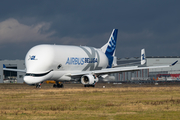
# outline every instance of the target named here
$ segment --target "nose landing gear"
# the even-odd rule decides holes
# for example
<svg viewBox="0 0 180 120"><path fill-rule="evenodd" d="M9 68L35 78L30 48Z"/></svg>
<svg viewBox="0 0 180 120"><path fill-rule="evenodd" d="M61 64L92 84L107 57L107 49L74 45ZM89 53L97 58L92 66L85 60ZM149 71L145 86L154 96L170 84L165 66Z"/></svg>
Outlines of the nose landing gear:
<svg viewBox="0 0 180 120"><path fill-rule="evenodd" d="M40 83L36 85L36 88L41 88L41 84L43 83Z"/></svg>

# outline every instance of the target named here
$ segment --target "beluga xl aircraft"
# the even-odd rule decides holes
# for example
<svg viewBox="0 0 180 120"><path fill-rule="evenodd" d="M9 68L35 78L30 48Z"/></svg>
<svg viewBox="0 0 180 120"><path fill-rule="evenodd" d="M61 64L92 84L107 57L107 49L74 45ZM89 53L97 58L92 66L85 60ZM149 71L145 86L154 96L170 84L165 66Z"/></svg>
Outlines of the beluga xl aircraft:
<svg viewBox="0 0 180 120"><path fill-rule="evenodd" d="M39 84L47 80L53 80L57 82L52 86L56 87L63 87L63 84L59 84L59 82L70 81L81 81L82 84L86 87L93 86L93 88L98 81L98 77L112 73L115 73L129 71L137 71L143 69L159 68L168 67L175 65L177 61L173 63L170 65L156 66L142 67L137 66L125 67L115 66L117 67L112 67L113 60L115 55L116 45L117 39L118 29L113 29L113 30L108 41L105 45L100 48L89 47L85 46L81 46L59 45L52 45L44 44L35 46L28 51L25 58L25 64L26 68L25 70L11 69L5 68L5 64L3 69L6 70L21 72L25 72L26 74L24 77L25 84L26 83L30 85L36 85L36 87L40 87ZM145 53L144 51L142 55L141 53L141 63L144 64L146 60L145 57Z"/></svg>

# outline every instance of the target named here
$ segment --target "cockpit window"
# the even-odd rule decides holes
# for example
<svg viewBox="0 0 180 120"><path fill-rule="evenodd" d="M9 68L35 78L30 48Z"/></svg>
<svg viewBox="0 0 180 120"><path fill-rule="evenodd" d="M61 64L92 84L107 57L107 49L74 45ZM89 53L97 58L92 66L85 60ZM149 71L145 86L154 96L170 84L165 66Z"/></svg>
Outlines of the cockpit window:
<svg viewBox="0 0 180 120"><path fill-rule="evenodd" d="M44 76L51 72L52 71L54 70L52 70L46 73L38 74L28 73L27 72L25 76L26 76L39 77Z"/></svg>

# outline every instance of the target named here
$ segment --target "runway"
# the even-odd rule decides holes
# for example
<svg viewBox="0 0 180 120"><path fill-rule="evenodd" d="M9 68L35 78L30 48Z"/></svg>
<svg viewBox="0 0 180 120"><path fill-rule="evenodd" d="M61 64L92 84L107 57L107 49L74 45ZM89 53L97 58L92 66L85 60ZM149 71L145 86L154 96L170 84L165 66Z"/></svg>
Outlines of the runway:
<svg viewBox="0 0 180 120"><path fill-rule="evenodd" d="M180 83L160 83L157 85L154 84L156 83L150 83L146 84L136 83L137 84L131 83L115 83L117 82L110 83L106 82L108 83L97 83L94 88L94 89L99 88L122 88L131 87L129 88L138 87L180 87ZM44 83L42 84L40 89L68 89L72 88L75 89L86 89L90 88L93 89L93 87L84 87L84 85L79 83L64 83L64 88L53 88L53 84L49 83L50 84ZM23 84L19 83L4 83L0 84L0 89L13 89L11 88L18 89L38 89L34 86L31 86L24 83Z"/></svg>

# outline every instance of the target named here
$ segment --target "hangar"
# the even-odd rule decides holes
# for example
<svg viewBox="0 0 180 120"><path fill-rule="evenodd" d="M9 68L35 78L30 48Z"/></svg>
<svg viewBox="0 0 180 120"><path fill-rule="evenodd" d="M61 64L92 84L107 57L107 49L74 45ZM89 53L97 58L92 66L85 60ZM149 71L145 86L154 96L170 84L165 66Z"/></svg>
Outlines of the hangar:
<svg viewBox="0 0 180 120"><path fill-rule="evenodd" d="M177 76L172 79L180 79L180 63L178 62L175 66L165 68L161 68L149 69L137 71L131 72L126 72L116 73L119 75L116 75L116 80L121 81L139 80L151 80L164 77L163 78L162 80L164 80L171 76L171 80L173 76L171 75L173 75ZM148 56L150 57L146 57L146 65L144 66L154 66L169 65L178 60L179 61L180 61L180 56L158 56L156 57L152 56ZM132 58L118 58L117 60L117 64L126 64L123 66L141 66L140 63L140 57L134 57ZM136 64L131 64L131 63L135 63ZM138 62L139 60L139 64Z"/></svg>
<svg viewBox="0 0 180 120"><path fill-rule="evenodd" d="M4 66L5 64L6 68L17 69L25 69L25 64L24 60L0 60L0 67L1 65L0 72L0 83L23 83L24 81L23 82L23 78L25 74L25 73L10 71L4 71L3 68L3 64Z"/></svg>
<svg viewBox="0 0 180 120"><path fill-rule="evenodd" d="M162 78L163 76L166 78L173 74L174 75L176 75L176 79L178 79L180 78L180 63L177 63L175 66L167 68L163 68L149 69L137 71L129 72L122 72L114 74L115 78L114 80L117 81L124 81L143 80L150 80L158 78ZM23 60L0 60L0 67L1 65L0 72L0 83L24 83L23 78L25 74L25 73L9 71L4 71L3 68L3 63L7 68L16 69L25 69L25 61ZM147 61L146 65L143 66L153 66L166 65L171 64L177 60L180 61L180 56L160 56L156 57L150 56L152 57L146 57ZM140 57L134 57L130 58L117 58L117 64L123 67L124 66L141 66L140 61ZM178 74L179 76L177 76Z"/></svg>

